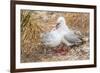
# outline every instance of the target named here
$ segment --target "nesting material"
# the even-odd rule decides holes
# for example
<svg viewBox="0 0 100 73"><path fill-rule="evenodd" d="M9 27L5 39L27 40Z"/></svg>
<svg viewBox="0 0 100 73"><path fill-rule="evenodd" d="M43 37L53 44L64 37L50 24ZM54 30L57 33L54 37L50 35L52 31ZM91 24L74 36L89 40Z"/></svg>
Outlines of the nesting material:
<svg viewBox="0 0 100 73"><path fill-rule="evenodd" d="M89 14L87 13L64 12L56 12L40 11L25 10L21 10L21 31L20 29L21 33L21 61L22 63L31 62L39 62L50 61L54 61L71 60L84 60L89 59L90 54L89 49L90 51L89 44ZM68 23L68 27L78 34L82 36L85 41L84 43L79 46L69 47L62 43L57 46L52 48L50 47L45 46L41 41L41 37L40 34L42 33L51 31L56 25L55 25L57 20L59 16L63 16L67 22ZM64 46L62 47L64 51L62 53L61 51L63 50L60 50L60 46ZM59 51L56 51L56 50L58 47Z"/></svg>

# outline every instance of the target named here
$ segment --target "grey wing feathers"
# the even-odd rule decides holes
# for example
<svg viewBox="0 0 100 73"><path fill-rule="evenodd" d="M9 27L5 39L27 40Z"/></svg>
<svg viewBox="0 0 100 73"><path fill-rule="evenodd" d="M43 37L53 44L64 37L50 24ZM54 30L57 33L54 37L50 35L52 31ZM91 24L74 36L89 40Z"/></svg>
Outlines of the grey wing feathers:
<svg viewBox="0 0 100 73"><path fill-rule="evenodd" d="M69 33L69 34L64 36L64 39L68 41L69 43L76 44L82 42L80 38L79 39L79 35L78 37L77 35L73 33Z"/></svg>

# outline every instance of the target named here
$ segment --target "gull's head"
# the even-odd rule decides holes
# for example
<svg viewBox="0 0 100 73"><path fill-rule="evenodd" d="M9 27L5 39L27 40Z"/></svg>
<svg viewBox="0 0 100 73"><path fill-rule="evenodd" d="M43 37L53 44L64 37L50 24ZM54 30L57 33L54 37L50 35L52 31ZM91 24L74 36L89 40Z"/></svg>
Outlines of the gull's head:
<svg viewBox="0 0 100 73"><path fill-rule="evenodd" d="M57 19L57 23L56 28L62 27L66 26L65 18L62 16Z"/></svg>
<svg viewBox="0 0 100 73"><path fill-rule="evenodd" d="M58 18L57 23L64 24L65 24L65 18L61 16L61 17Z"/></svg>

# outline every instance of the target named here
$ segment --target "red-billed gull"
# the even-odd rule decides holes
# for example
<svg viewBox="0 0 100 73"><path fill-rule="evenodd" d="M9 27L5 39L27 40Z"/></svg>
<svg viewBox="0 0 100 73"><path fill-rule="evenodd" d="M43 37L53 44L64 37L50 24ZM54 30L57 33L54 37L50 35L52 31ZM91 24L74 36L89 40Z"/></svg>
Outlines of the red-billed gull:
<svg viewBox="0 0 100 73"><path fill-rule="evenodd" d="M60 43L63 43L68 46L77 45L82 42L82 41L79 36L75 34L72 30L70 30L66 24L65 19L65 18L61 16L61 17L58 18L57 23L55 28L56 29L49 32L42 33L42 41L45 46L54 47L58 46ZM53 27L53 29L54 29L54 28Z"/></svg>

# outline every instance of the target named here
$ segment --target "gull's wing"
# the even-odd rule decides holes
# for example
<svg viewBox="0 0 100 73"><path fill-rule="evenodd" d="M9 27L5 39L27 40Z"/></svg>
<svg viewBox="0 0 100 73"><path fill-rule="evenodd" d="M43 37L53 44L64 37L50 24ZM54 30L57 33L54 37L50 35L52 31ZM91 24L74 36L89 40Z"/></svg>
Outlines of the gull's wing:
<svg viewBox="0 0 100 73"><path fill-rule="evenodd" d="M69 32L71 33L66 33L68 34L64 35L64 40L65 40L71 44L73 44L73 45L81 43L83 41L79 38L80 37L72 32Z"/></svg>

